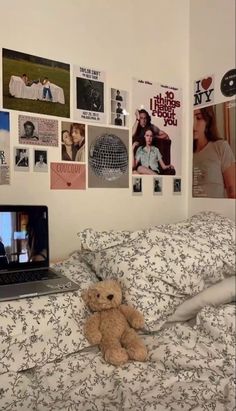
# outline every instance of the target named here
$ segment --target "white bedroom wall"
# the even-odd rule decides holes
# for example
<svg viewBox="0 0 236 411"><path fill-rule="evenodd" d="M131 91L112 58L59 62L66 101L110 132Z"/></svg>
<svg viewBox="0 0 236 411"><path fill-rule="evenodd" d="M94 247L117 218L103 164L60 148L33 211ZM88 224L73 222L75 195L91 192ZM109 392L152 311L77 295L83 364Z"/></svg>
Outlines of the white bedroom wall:
<svg viewBox="0 0 236 411"><path fill-rule="evenodd" d="M235 58L235 18L236 14L235 9L235 0L190 0L190 97L190 108L192 99L193 81L208 75L215 74L215 104L220 103L228 99L221 94L219 85L222 77L229 69L235 68L236 63ZM190 176L189 186L190 184L189 197L189 214L191 215L202 210L210 210L218 212L235 220L235 200L231 199L210 199L192 198L191 187L192 181ZM192 137L192 116L190 110L190 134ZM192 146L190 146L190 165L192 162Z"/></svg>
<svg viewBox="0 0 236 411"><path fill-rule="evenodd" d="M136 229L166 222L172 222L184 219L187 215L188 187L186 180L189 172L188 155L189 151L188 134L188 109L186 105L188 89L189 17L189 0L100 0L1 0L0 43L2 47L59 61L106 70L108 88L113 87L128 90L131 94L131 78L137 77L182 87L184 99L182 145L182 195L172 195L172 176L165 176L164 191L163 196L153 196L152 185L152 178L144 176L143 196L139 197L132 196L130 175L130 189L93 189L70 191L50 190L50 174L28 172L30 173L15 172L11 165L11 185L0 186L0 203L10 203L47 204L49 208L50 222L51 255L52 259L65 257L79 246L76 233L83 228L90 227L101 229ZM12 155L14 146L18 145L18 136L17 121L19 112L10 111L11 127L10 143ZM60 161L60 148L48 148L48 161Z"/></svg>

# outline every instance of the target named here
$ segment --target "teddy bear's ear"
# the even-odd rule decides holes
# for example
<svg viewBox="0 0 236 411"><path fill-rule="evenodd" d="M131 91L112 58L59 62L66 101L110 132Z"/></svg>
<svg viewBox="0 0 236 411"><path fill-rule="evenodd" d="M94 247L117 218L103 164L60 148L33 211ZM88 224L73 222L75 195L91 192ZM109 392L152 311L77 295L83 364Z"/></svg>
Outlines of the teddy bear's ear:
<svg viewBox="0 0 236 411"><path fill-rule="evenodd" d="M83 292L82 290L81 296L84 302L87 304L88 300L88 290L84 290Z"/></svg>

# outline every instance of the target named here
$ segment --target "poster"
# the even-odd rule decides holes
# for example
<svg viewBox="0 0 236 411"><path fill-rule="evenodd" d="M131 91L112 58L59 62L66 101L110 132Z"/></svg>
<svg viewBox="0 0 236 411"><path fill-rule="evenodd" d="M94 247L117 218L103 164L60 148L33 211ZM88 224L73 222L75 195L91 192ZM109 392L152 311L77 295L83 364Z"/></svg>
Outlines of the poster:
<svg viewBox="0 0 236 411"><path fill-rule="evenodd" d="M90 68L78 66L74 66L74 119L78 120L82 122L89 121L89 122L106 123L105 98L105 72Z"/></svg>
<svg viewBox="0 0 236 411"><path fill-rule="evenodd" d="M81 164L70 163L54 162L50 162L51 171L51 189L63 189L67 190L76 189L86 189L86 174L85 165Z"/></svg>
<svg viewBox="0 0 236 411"><path fill-rule="evenodd" d="M125 129L94 126L88 126L88 187L91 188L129 188L129 131Z"/></svg>
<svg viewBox="0 0 236 411"><path fill-rule="evenodd" d="M235 107L235 100L231 100L205 107L195 108L193 112L193 180L192 193L193 197L220 198L236 198L236 179L235 156L236 152L235 123L236 114Z"/></svg>
<svg viewBox="0 0 236 411"><path fill-rule="evenodd" d="M3 81L2 87L3 93L3 107L9 109L17 110L64 117L70 117L70 65L65 63L27 54L22 52L6 49L2 49L2 61Z"/></svg>
<svg viewBox="0 0 236 411"><path fill-rule="evenodd" d="M74 122L62 121L61 124L61 161L68 161L85 162L86 160L85 156L86 142L87 139L86 134L86 129L85 124Z"/></svg>
<svg viewBox="0 0 236 411"><path fill-rule="evenodd" d="M19 115L18 120L19 143L27 144L40 145L51 146L58 147L58 121L46 118L38 117L34 117L22 115Z"/></svg>
<svg viewBox="0 0 236 411"><path fill-rule="evenodd" d="M110 121L112 125L118 126L129 127L129 109L128 92L124 90L119 89L111 88L110 92L111 92L110 96L111 98L110 105L111 113L110 117L111 121Z"/></svg>
<svg viewBox="0 0 236 411"><path fill-rule="evenodd" d="M9 114L8 112L0 111L0 185L6 185L10 184L10 125Z"/></svg>
<svg viewBox="0 0 236 411"><path fill-rule="evenodd" d="M204 105L212 105L214 101L214 75L208 75L210 76L206 76L203 78L199 79L194 82L194 98L193 105L198 107Z"/></svg>
<svg viewBox="0 0 236 411"><path fill-rule="evenodd" d="M131 117L132 121L132 137L133 173L138 174L157 175L155 174L168 175L181 174L181 140L182 134L181 130L182 126L182 94L181 89L173 86L156 83L147 80L133 79L133 100ZM147 132L150 136L144 136Z"/></svg>

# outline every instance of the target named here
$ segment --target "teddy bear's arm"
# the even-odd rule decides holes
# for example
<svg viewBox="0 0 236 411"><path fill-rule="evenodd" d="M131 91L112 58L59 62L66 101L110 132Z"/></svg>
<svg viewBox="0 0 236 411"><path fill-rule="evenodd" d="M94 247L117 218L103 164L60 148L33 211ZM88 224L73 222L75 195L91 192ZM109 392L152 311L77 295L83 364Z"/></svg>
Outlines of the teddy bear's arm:
<svg viewBox="0 0 236 411"><path fill-rule="evenodd" d="M120 308L120 310L126 318L129 323L133 328L138 329L143 328L144 324L144 319L142 314L137 310L134 307L122 304L119 308Z"/></svg>
<svg viewBox="0 0 236 411"><path fill-rule="evenodd" d="M100 321L100 313L94 313L86 321L84 329L85 335L91 345L96 345L100 343L102 336L101 332L99 331Z"/></svg>

